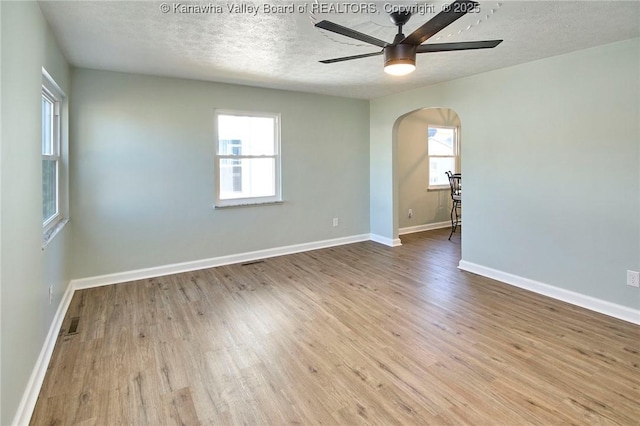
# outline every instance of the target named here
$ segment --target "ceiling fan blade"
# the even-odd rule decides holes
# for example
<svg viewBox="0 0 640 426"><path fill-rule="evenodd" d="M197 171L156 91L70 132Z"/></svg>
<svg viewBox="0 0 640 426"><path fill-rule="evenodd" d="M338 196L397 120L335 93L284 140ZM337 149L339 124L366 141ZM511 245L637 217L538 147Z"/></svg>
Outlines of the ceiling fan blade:
<svg viewBox="0 0 640 426"><path fill-rule="evenodd" d="M419 45L472 10L478 6L478 3L472 0L457 0L447 6L439 13L401 41L400 44L408 44Z"/></svg>
<svg viewBox="0 0 640 426"><path fill-rule="evenodd" d="M316 27L358 40L383 48L389 44L389 43L379 39L354 30L326 20L324 20L315 24Z"/></svg>
<svg viewBox="0 0 640 426"><path fill-rule="evenodd" d="M486 41L459 42L449 43L427 44L418 46L415 53L426 53L437 52L454 51L467 50L482 49L493 48L500 44L503 40L490 40Z"/></svg>
<svg viewBox="0 0 640 426"><path fill-rule="evenodd" d="M365 54L343 57L320 61L321 63L325 63L326 64L339 62L369 57L381 55L383 52L381 51L377 52Z"/></svg>

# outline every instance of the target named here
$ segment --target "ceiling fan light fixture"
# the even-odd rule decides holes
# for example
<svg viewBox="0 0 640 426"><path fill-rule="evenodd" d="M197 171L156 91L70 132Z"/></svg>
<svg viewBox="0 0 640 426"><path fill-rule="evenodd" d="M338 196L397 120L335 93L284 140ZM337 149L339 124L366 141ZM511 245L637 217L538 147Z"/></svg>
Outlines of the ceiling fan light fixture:
<svg viewBox="0 0 640 426"><path fill-rule="evenodd" d="M403 44L396 45L391 45L384 48L384 71L388 74L398 76L407 75L415 70L416 46Z"/></svg>
<svg viewBox="0 0 640 426"><path fill-rule="evenodd" d="M398 76L403 76L409 74L415 70L415 64L407 63L394 63L385 65L384 70L387 74Z"/></svg>

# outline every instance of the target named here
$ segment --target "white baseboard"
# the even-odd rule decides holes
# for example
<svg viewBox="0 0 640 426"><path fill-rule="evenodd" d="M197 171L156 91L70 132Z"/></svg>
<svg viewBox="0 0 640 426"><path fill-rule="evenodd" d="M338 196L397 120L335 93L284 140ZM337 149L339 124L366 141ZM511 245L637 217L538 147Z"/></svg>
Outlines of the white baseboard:
<svg viewBox="0 0 640 426"><path fill-rule="evenodd" d="M399 229L399 235L403 235L408 234L420 232L451 227L451 221L445 221L443 222L439 222L420 225L402 228ZM461 225L461 220L460 223Z"/></svg>
<svg viewBox="0 0 640 426"><path fill-rule="evenodd" d="M459 269L470 272L543 295L575 305L619 319L636 324L640 325L640 310L635 309L609 302L540 282L470 262L461 260L458 267Z"/></svg>
<svg viewBox="0 0 640 426"><path fill-rule="evenodd" d="M12 425L28 425L34 409L52 356L60 329L69 306L74 292L73 288L69 284L59 304L39 356L17 410Z"/></svg>
<svg viewBox="0 0 640 426"><path fill-rule="evenodd" d="M245 262L313 250L366 241L370 239L369 233L352 236L273 248L244 253L211 258L142 269L111 274L71 280L71 286L76 290L126 282L174 274Z"/></svg>
<svg viewBox="0 0 640 426"><path fill-rule="evenodd" d="M393 239L385 237L375 234L370 234L370 240L378 243L392 247L402 246L401 240L398 238Z"/></svg>

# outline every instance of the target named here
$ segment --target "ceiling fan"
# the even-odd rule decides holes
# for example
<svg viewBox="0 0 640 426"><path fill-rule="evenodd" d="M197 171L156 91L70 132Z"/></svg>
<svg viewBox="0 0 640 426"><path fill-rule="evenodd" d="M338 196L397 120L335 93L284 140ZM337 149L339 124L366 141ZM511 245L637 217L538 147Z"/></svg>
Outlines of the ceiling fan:
<svg viewBox="0 0 640 426"><path fill-rule="evenodd" d="M421 44L469 12L478 10L478 3L472 0L457 0L452 3L444 6L442 11L406 37L402 32L402 28L408 21L411 16L410 11L394 11L390 16L391 21L398 27L398 31L392 43L388 43L382 40L326 20L321 21L315 24L316 27L380 47L382 51L319 61L327 64L375 56L384 54L385 72L394 75L405 75L415 70L415 59L417 53L425 53L494 48L504 40L497 40L462 42L430 44Z"/></svg>

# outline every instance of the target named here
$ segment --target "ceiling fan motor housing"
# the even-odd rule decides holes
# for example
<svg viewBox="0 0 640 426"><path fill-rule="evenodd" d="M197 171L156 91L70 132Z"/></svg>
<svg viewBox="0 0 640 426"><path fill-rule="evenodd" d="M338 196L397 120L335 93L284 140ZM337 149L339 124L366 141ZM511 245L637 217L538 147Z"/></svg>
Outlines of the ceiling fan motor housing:
<svg viewBox="0 0 640 426"><path fill-rule="evenodd" d="M384 48L384 60L385 66L396 64L409 64L415 65L416 55L416 50L417 46L408 44L399 44L395 45L389 45Z"/></svg>

